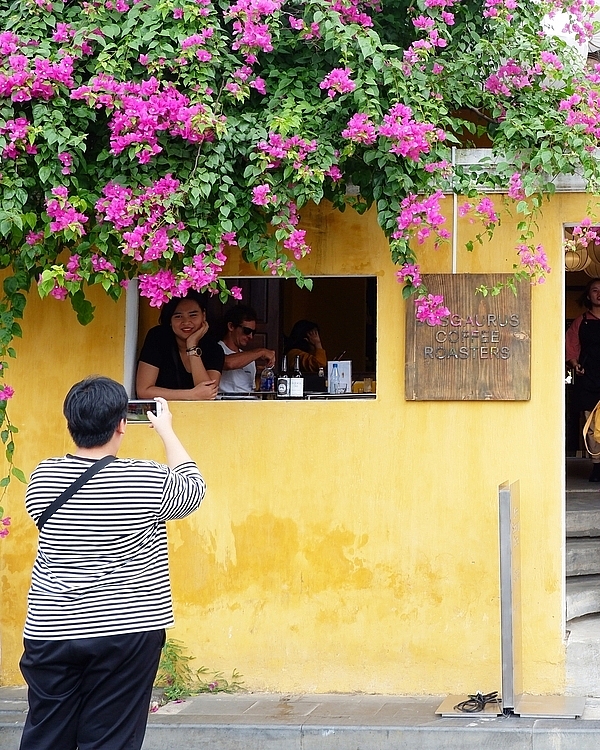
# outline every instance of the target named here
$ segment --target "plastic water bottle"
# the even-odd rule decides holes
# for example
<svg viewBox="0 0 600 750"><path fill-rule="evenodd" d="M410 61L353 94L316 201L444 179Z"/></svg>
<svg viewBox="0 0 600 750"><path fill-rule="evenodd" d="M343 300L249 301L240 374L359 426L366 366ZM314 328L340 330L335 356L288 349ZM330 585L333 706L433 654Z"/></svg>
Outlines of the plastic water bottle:
<svg viewBox="0 0 600 750"><path fill-rule="evenodd" d="M262 392L273 392L275 388L275 377L273 368L267 365L262 371L260 377L260 381L259 390Z"/></svg>
<svg viewBox="0 0 600 750"><path fill-rule="evenodd" d="M332 367L331 374L329 382L329 393L335 394L340 393L341 388L340 381L340 376L337 362L333 362Z"/></svg>

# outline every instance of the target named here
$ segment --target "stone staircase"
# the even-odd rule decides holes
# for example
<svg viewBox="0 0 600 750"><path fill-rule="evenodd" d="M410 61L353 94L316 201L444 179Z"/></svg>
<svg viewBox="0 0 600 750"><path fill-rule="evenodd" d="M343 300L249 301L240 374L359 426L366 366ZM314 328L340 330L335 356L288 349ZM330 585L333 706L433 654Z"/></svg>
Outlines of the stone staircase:
<svg viewBox="0 0 600 750"><path fill-rule="evenodd" d="M568 458L567 463L566 528L566 608L568 639L566 649L566 693L572 695L600 697L600 484L589 483L590 462L583 459Z"/></svg>
<svg viewBox="0 0 600 750"><path fill-rule="evenodd" d="M600 613L600 484L589 483L587 479L590 469L590 462L582 459L568 459L568 468L566 515L566 575L567 621L594 613Z"/></svg>

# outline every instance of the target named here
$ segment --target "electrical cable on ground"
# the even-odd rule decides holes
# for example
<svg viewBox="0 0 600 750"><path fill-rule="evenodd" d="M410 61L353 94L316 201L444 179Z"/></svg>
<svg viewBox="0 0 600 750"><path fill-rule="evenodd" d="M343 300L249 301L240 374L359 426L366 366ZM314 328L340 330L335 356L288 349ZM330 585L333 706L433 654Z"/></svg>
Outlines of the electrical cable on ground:
<svg viewBox="0 0 600 750"><path fill-rule="evenodd" d="M454 709L465 713L477 713L483 711L486 705L489 704L494 703L501 707L501 700L498 696L498 690L487 694L483 694L479 691L474 695L468 695L468 699L460 702L454 706Z"/></svg>

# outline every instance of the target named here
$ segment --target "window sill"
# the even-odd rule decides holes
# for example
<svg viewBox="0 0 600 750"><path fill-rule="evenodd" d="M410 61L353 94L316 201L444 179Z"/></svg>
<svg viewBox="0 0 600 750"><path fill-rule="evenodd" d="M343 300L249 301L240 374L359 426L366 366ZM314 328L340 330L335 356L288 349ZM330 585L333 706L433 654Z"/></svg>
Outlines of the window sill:
<svg viewBox="0 0 600 750"><path fill-rule="evenodd" d="M345 393L341 394L317 393L307 393L301 398L277 398L274 393L267 393L258 392L250 394L218 394L216 400L227 401L235 400L250 401L272 400L283 401L326 400L372 400L376 398L376 393Z"/></svg>

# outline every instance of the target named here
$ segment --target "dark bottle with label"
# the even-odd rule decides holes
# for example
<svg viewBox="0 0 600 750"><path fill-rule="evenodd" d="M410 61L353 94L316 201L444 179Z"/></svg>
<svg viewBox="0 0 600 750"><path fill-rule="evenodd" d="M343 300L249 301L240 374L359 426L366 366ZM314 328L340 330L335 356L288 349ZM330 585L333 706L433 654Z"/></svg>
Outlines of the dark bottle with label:
<svg viewBox="0 0 600 750"><path fill-rule="evenodd" d="M303 398L304 390L304 380L300 368L300 357L298 354L295 359L294 371L290 383L290 396L294 398Z"/></svg>
<svg viewBox="0 0 600 750"><path fill-rule="evenodd" d="M285 354L282 359L280 372L277 381L276 394L278 398L288 398L290 394L290 379L287 374L287 359Z"/></svg>

